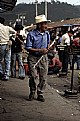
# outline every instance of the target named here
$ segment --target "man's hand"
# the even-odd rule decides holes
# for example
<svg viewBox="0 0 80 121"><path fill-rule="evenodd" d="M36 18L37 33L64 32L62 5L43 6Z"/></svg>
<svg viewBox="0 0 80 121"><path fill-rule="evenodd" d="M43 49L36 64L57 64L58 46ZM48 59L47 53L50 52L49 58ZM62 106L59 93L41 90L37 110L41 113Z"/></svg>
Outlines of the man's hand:
<svg viewBox="0 0 80 121"><path fill-rule="evenodd" d="M48 49L40 49L39 52L41 52L43 54L47 54L48 53Z"/></svg>

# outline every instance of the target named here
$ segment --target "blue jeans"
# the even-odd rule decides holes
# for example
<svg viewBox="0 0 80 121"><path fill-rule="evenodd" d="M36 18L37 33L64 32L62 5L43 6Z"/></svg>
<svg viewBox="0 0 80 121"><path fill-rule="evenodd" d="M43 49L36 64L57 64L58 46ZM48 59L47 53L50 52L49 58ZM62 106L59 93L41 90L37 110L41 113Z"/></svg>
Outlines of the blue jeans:
<svg viewBox="0 0 80 121"><path fill-rule="evenodd" d="M23 72L24 70L22 59L22 53L20 52L16 53L12 53L11 58L11 75L15 77L16 77L16 60L18 60L18 64L19 72L19 77L24 77L25 76L25 72Z"/></svg>
<svg viewBox="0 0 80 121"><path fill-rule="evenodd" d="M11 56L11 46L9 49L8 45L4 44L6 45L0 45L0 73L4 74L5 77L6 75L9 79L10 70ZM4 64L4 69L3 67Z"/></svg>

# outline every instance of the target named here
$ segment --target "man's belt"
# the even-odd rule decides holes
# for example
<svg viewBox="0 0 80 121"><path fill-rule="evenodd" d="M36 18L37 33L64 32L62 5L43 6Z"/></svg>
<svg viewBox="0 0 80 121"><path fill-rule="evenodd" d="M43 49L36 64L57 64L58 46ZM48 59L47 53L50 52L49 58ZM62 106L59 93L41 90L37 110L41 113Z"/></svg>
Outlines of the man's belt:
<svg viewBox="0 0 80 121"><path fill-rule="evenodd" d="M43 55L41 54L30 54L36 57L41 57Z"/></svg>
<svg viewBox="0 0 80 121"><path fill-rule="evenodd" d="M29 54L36 57L41 57L43 55L39 53L34 53L30 52Z"/></svg>

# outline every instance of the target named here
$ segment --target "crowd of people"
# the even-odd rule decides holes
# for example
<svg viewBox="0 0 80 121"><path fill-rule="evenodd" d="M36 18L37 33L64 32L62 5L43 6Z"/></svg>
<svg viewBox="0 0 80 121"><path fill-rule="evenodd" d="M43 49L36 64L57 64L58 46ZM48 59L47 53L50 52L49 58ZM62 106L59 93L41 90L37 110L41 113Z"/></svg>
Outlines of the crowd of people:
<svg viewBox="0 0 80 121"><path fill-rule="evenodd" d="M72 61L73 55L69 55L68 50L68 46L80 46L80 34L79 30L75 35L75 33L73 29L61 31L54 33L52 32L54 31L47 31L48 24L47 23L51 21L47 20L45 15L38 15L40 16L36 16L35 19L36 28L30 31L26 36L26 41L24 45L24 40L22 35L20 34L20 30L24 29L23 28L23 27L19 25L15 25L15 26L14 30L12 27L6 26L4 24L4 18L0 17L0 79L4 81L10 80L9 79L9 77L16 78L16 62L18 62L18 78L20 79L24 79L25 77L25 73L24 64L22 58L22 47L24 46L28 53L27 62L29 70L29 84L30 90L29 99L31 102L34 98L36 90L37 92L37 100L40 101L44 102L44 92L46 85L47 79L47 75L52 74L59 74L59 76L67 75L68 71L68 64L70 64L70 70L72 67ZM77 69L80 69L80 55L75 55L75 60L77 63ZM54 40L54 43L51 47L51 44ZM38 85L36 84L39 79L39 83ZM37 65L34 67L35 63ZM11 72L11 76L10 74Z"/></svg>
<svg viewBox="0 0 80 121"><path fill-rule="evenodd" d="M61 30L59 31L58 29L58 34L56 30L56 32L52 31L51 36L53 42L54 40L56 44L55 45L56 49L58 52L59 61L62 62L62 66L60 72L59 71L59 76L63 76L65 75L67 76L69 65L70 63L70 68L72 71L72 61L74 56L74 64L76 61L76 69L79 70L80 70L80 57L79 52L75 54L74 55L72 51L72 54L69 52L69 48L71 48L71 51L73 46L74 51L76 47L76 49L78 49L80 45L80 28L77 24L77 27L73 26L72 25L70 29L68 25L67 27L65 26L63 27L62 25L62 32ZM74 31L74 28L76 28L78 29ZM53 34L54 33L56 34Z"/></svg>

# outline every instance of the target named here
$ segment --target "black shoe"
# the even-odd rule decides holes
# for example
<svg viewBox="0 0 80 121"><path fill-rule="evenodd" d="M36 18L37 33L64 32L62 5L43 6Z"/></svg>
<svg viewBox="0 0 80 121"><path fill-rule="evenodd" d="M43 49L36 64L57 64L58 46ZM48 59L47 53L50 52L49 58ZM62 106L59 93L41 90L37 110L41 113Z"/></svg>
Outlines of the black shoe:
<svg viewBox="0 0 80 121"><path fill-rule="evenodd" d="M2 80L3 81L8 81L10 79L8 78L3 77Z"/></svg>
<svg viewBox="0 0 80 121"><path fill-rule="evenodd" d="M12 75L12 76L10 77L15 78L17 77Z"/></svg>
<svg viewBox="0 0 80 121"><path fill-rule="evenodd" d="M23 79L22 80L26 77L19 77L19 79Z"/></svg>
<svg viewBox="0 0 80 121"><path fill-rule="evenodd" d="M78 68L75 70L80 70L80 68L76 67Z"/></svg>
<svg viewBox="0 0 80 121"><path fill-rule="evenodd" d="M29 96L29 101L32 101L34 98L35 92L31 92Z"/></svg>
<svg viewBox="0 0 80 121"><path fill-rule="evenodd" d="M59 75L59 77L66 76L67 76L67 72L60 72Z"/></svg>
<svg viewBox="0 0 80 121"><path fill-rule="evenodd" d="M70 70L72 70L72 66L70 64Z"/></svg>
<svg viewBox="0 0 80 121"><path fill-rule="evenodd" d="M1 80L4 76L0 71L0 78Z"/></svg>
<svg viewBox="0 0 80 121"><path fill-rule="evenodd" d="M38 95L37 100L43 102L45 101L44 97L42 96L44 95Z"/></svg>

